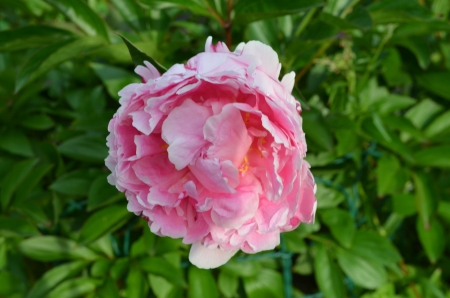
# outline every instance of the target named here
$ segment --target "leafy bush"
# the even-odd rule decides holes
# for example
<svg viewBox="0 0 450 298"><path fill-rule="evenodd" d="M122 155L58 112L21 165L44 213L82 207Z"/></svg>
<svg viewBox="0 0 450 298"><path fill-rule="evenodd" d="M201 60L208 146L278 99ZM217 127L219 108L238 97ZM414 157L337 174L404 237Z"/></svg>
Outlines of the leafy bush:
<svg viewBox="0 0 450 298"><path fill-rule="evenodd" d="M450 219L450 26L448 19L450 5L447 0L388 0L372 1L328 0L241 0L237 1L201 0L0 0L0 182L0 297L13 297L304 297L449 297L450 261L448 238ZM319 208L315 223L284 234L279 251L262 253L252 256L238 255L226 265L211 271L197 269L187 262L188 247L177 240L157 237L150 233L145 221L127 212L125 197L105 181L108 174L103 161L107 154L105 143L107 123L117 108L118 91L128 83L139 81L126 45L117 32L131 41L135 47L166 66L181 62L201 51L207 36L226 41L234 48L239 42L255 39L271 45L279 54L284 73L294 70L297 74L294 95L301 101L310 162L318 185Z"/></svg>

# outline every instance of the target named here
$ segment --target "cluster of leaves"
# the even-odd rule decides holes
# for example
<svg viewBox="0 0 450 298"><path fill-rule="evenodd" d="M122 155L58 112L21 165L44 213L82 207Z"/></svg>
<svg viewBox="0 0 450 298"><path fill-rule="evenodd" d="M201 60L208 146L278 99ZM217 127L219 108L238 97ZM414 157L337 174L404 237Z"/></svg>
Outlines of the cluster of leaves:
<svg viewBox="0 0 450 298"><path fill-rule="evenodd" d="M450 26L448 19L450 6L448 0L328 0L229 0L0 0L0 297L259 297L358 297L450 297L450 246L446 241L450 226ZM106 182L108 172L102 163L107 154L105 143L108 122L117 108L118 91L125 85L140 79L131 72L144 53L167 66L182 62L201 51L208 35L228 42L232 48L240 42L255 39L270 45L278 52L284 73L295 70L297 78L294 94L302 103L303 124L308 144L308 158L318 185L318 214L315 223L285 234L279 252L236 257L225 266L212 271L196 269L187 262L188 248L178 240L157 237L150 233L144 221L127 212L125 197ZM120 35L131 41L132 59Z"/></svg>

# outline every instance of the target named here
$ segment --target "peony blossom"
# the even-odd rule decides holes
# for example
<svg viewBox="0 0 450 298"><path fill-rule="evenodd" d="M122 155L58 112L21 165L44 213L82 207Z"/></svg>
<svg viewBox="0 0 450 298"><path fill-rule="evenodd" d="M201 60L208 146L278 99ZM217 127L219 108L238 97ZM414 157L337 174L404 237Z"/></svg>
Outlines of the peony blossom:
<svg viewBox="0 0 450 298"><path fill-rule="evenodd" d="M223 42L213 46L211 37L206 40L205 50L189 60L186 64L175 64L162 75L148 62L134 70L144 79L141 84L130 84L119 92L121 106L109 124L107 142L110 151L105 163L112 172L107 180L125 194L128 201L128 210L146 219L152 232L158 235L179 238L186 244L192 244L189 256L190 262L201 268L215 268L225 263L240 250L251 254L275 248L280 242L280 233L293 230L302 222L313 223L316 207L314 179L304 158L307 150L298 101L291 95L295 77L293 72L287 74L279 81L280 65L277 55L272 48L257 41L239 44L232 53Z"/></svg>

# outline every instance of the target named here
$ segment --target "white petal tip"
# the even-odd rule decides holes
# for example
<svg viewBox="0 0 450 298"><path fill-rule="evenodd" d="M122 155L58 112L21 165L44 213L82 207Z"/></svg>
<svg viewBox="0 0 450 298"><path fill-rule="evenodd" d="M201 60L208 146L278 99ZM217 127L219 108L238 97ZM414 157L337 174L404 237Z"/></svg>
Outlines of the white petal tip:
<svg viewBox="0 0 450 298"><path fill-rule="evenodd" d="M211 249L206 247L198 241L192 244L192 246L190 250L189 257L190 262L199 268L204 269L209 269L216 268L223 265L227 262L236 254L238 250L234 251L224 251L219 248L215 248Z"/></svg>

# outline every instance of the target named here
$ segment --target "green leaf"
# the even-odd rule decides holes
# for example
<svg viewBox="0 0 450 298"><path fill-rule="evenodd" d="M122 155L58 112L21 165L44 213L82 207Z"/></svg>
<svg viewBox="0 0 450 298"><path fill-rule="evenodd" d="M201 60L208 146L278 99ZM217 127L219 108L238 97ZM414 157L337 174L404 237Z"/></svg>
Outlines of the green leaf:
<svg viewBox="0 0 450 298"><path fill-rule="evenodd" d="M435 167L450 168L450 145L441 145L443 146L438 146L421 149L414 154L415 159L417 164L421 166L430 166Z"/></svg>
<svg viewBox="0 0 450 298"><path fill-rule="evenodd" d="M108 259L104 258L100 258L94 262L90 270L91 276L100 278L106 276L112 264L112 261Z"/></svg>
<svg viewBox="0 0 450 298"><path fill-rule="evenodd" d="M416 223L416 227L419 238L420 241L430 262L434 264L441 256L445 248L445 244L446 234L442 225L435 217L427 225L419 216Z"/></svg>
<svg viewBox="0 0 450 298"><path fill-rule="evenodd" d="M418 171L413 174L413 178L415 190L415 196L416 208L418 212L425 229L428 229L431 220L437 208L438 202L438 195L436 190L434 186L433 178L428 174L422 171Z"/></svg>
<svg viewBox="0 0 450 298"><path fill-rule="evenodd" d="M108 150L106 144L106 138L99 136L83 135L68 140L62 143L59 147L59 151L64 155L78 160L95 162L99 162L103 163L105 158L108 156Z"/></svg>
<svg viewBox="0 0 450 298"><path fill-rule="evenodd" d="M380 98L373 106L377 111L378 113L382 115L386 115L397 111L403 109L407 108L417 102L413 99L407 96L400 95L394 94L390 94Z"/></svg>
<svg viewBox="0 0 450 298"><path fill-rule="evenodd" d="M322 222L327 225L335 239L341 244L345 247L350 247L352 243L355 230L355 224L352 218L348 212L340 209L334 208L336 209L328 209L320 211L319 215L320 214Z"/></svg>
<svg viewBox="0 0 450 298"><path fill-rule="evenodd" d="M407 182L409 177L408 173L400 164L398 160L394 155L390 154L384 154L378 161L376 170L377 178L377 189L378 195L382 196L387 194L391 194L398 193L402 191L406 182Z"/></svg>
<svg viewBox="0 0 450 298"><path fill-rule="evenodd" d="M97 258L96 254L87 248L79 245L75 242L68 239L51 236L41 236L37 237L31 237L21 242L18 247L22 253L30 258L40 261L54 261L66 259L82 259L93 260Z"/></svg>
<svg viewBox="0 0 450 298"><path fill-rule="evenodd" d="M0 144L0 148L10 153L26 157L32 157L34 154L29 141L26 135L22 131L16 130L10 130L6 132L1 134L0 135L1 140Z"/></svg>
<svg viewBox="0 0 450 298"><path fill-rule="evenodd" d="M124 199L124 194L120 192L113 186L108 183L107 178L108 174L102 174L94 180L92 184L89 189L88 198L88 211L91 211L99 207L115 202L119 200Z"/></svg>
<svg viewBox="0 0 450 298"><path fill-rule="evenodd" d="M153 6L156 4L164 5L166 7L176 7L185 8L191 11L196 14L199 14L207 16L211 16L211 12L206 6L205 8L204 2L192 0L140 0L140 2Z"/></svg>
<svg viewBox="0 0 450 298"><path fill-rule="evenodd" d="M224 271L220 271L218 278L218 285L219 289L224 296L228 298L228 297L232 297L236 296L237 290L238 290L239 280L237 276L227 273Z"/></svg>
<svg viewBox="0 0 450 298"><path fill-rule="evenodd" d="M146 258L139 261L139 264L142 269L147 272L164 278L171 283L177 286L186 287L186 282L185 282L180 270L172 265L172 264L163 258L159 257L153 257L151 258ZM196 297L202 297L201 295Z"/></svg>
<svg viewBox="0 0 450 298"><path fill-rule="evenodd" d="M27 298L35 298L46 297L45 295L52 289L60 283L66 279L72 277L76 275L84 269L89 263L85 261L76 261L57 266L45 272L45 274L38 280L27 294Z"/></svg>
<svg viewBox="0 0 450 298"><path fill-rule="evenodd" d="M133 83L138 83L142 80L138 76L132 73L120 68L98 63L91 63L91 66L97 75L101 80L105 86L108 92L112 98L119 99L118 93L126 86Z"/></svg>
<svg viewBox="0 0 450 298"><path fill-rule="evenodd" d="M397 40L395 42L396 44L404 47L411 51L415 55L419 65L422 69L426 69L429 65L431 60L431 51L427 43L426 39L415 36L410 38Z"/></svg>
<svg viewBox="0 0 450 298"><path fill-rule="evenodd" d="M0 216L0 236L4 236L3 237L11 235L14 236L18 235L19 236L35 236L40 234L36 227L32 225L27 221L21 218L16 218Z"/></svg>
<svg viewBox="0 0 450 298"><path fill-rule="evenodd" d="M110 233L119 228L128 221L129 218L133 216L127 209L125 205L111 205L100 210L91 215L87 220L83 226L80 233L79 240L80 243L85 244L89 243L95 240L108 233Z"/></svg>
<svg viewBox="0 0 450 298"><path fill-rule="evenodd" d="M392 208L394 212L403 216L409 216L417 213L416 207L415 204L415 197L411 194L399 194L391 197L392 203Z"/></svg>
<svg viewBox="0 0 450 298"><path fill-rule="evenodd" d="M450 223L450 202L444 201L440 201L439 204L438 209L438 213L442 219L443 219L449 223Z"/></svg>
<svg viewBox="0 0 450 298"><path fill-rule="evenodd" d="M450 111L448 111L436 117L426 128L425 131L425 135L430 138L445 134L449 134L450 132Z"/></svg>
<svg viewBox="0 0 450 298"><path fill-rule="evenodd" d="M333 140L330 131L326 125L320 112L314 109L302 112L303 122L303 128L305 132L307 139L309 139L317 145L321 149L326 151L331 150L333 144Z"/></svg>
<svg viewBox="0 0 450 298"><path fill-rule="evenodd" d="M258 274L253 277L243 278L244 288L248 298L258 298L262 297L267 298L284 298L283 280L281 275L279 272L269 269L263 268Z"/></svg>
<svg viewBox="0 0 450 298"><path fill-rule="evenodd" d="M151 63L160 73L161 74L166 73L167 69L151 57L146 54L142 51L140 50L132 43L127 39L119 34L118 34L122 39L126 45L128 49L132 59L135 66L142 65L144 65L143 61L147 61Z"/></svg>
<svg viewBox="0 0 450 298"><path fill-rule="evenodd" d="M81 29L89 36L100 36L107 40L108 40L108 35L107 30L105 24L101 18L84 2L80 0L44 0L48 3L52 5L58 9L75 24Z"/></svg>
<svg viewBox="0 0 450 298"><path fill-rule="evenodd" d="M147 297L147 295L145 289L145 279L143 274L144 273L139 270L139 268L135 266L131 266L126 281L126 297L135 298Z"/></svg>
<svg viewBox="0 0 450 298"><path fill-rule="evenodd" d="M7 208L11 201L13 194L33 168L39 161L36 159L31 159L29 160L21 161L13 166L9 172L4 178L0 184L1 187L0 192L0 199L1 205L3 210Z"/></svg>
<svg viewBox="0 0 450 298"><path fill-rule="evenodd" d="M169 296L170 292L174 290L175 286L170 283L165 279L159 276L149 274L148 278L152 290L155 294L157 298L165 298Z"/></svg>
<svg viewBox="0 0 450 298"><path fill-rule="evenodd" d="M260 272L261 268L261 267L258 263L254 262L237 262L232 260L221 266L221 270L222 270L230 274L235 275L241 277L251 277L256 275Z"/></svg>
<svg viewBox="0 0 450 298"><path fill-rule="evenodd" d="M63 40L74 37L74 33L54 27L39 25L33 25L31 26L27 26L12 30L0 31L0 52L6 52L15 51L32 48L44 46Z"/></svg>
<svg viewBox="0 0 450 298"><path fill-rule="evenodd" d="M92 50L99 47L104 44L104 39L97 37L84 37L73 40L68 40L56 43L44 48L38 50L26 60L19 72L16 83L15 92L21 90L24 86L43 75L45 73L59 64L65 61L79 56L86 55L88 51Z"/></svg>
<svg viewBox="0 0 450 298"><path fill-rule="evenodd" d="M48 116L44 114L38 114L36 115L28 116L23 120L19 123L23 126L27 128L38 130L45 130L50 128L54 125L54 121Z"/></svg>
<svg viewBox="0 0 450 298"><path fill-rule="evenodd" d="M351 251L343 250L342 249L337 251L337 259L341 267L348 277L352 279L355 284L361 287L368 289L376 289L387 281L387 275L386 271L380 263L371 260L352 253Z"/></svg>
<svg viewBox="0 0 450 298"><path fill-rule="evenodd" d="M219 294L214 278L210 270L200 269L194 266L189 267L188 276L189 285L188 292L188 298L208 297L213 298L218 298Z"/></svg>
<svg viewBox="0 0 450 298"><path fill-rule="evenodd" d="M31 173L25 178L21 184L21 186L16 192L15 200L19 202L21 202L25 200L29 195L39 184L45 175L53 168L53 164L41 164L33 169Z"/></svg>
<svg viewBox="0 0 450 298"><path fill-rule="evenodd" d="M418 128L422 128L434 118L434 116L443 110L443 107L432 100L428 98L422 100L417 104L411 108L405 113L404 117L408 119Z"/></svg>
<svg viewBox="0 0 450 298"><path fill-rule="evenodd" d="M443 71L441 72L428 72L416 75L416 79L421 86L431 92L445 99L450 100L450 86L448 83L450 80L450 73L447 71Z"/></svg>
<svg viewBox="0 0 450 298"><path fill-rule="evenodd" d="M331 258L327 252L326 247L322 244L316 242L316 253L314 261L314 271L316 280L319 287L320 291L324 294L325 298L335 298L346 297L342 274L339 269L335 263Z"/></svg>
<svg viewBox="0 0 450 298"><path fill-rule="evenodd" d="M77 171L68 173L60 177L50 185L50 189L63 194L72 195L78 195L82 196L87 194L90 186L92 182L91 175L85 171Z"/></svg>
<svg viewBox="0 0 450 298"><path fill-rule="evenodd" d="M414 22L429 19L433 17L433 14L429 10L422 6L417 1L403 0L398 0L394 1L388 0L383 0L381 1L373 2L369 7L369 11L373 19L376 24L398 23L409 22Z"/></svg>
<svg viewBox="0 0 450 298"><path fill-rule="evenodd" d="M138 32L141 30L145 30L147 26L146 25L146 19L145 11L138 5L136 1L132 0L113 0L111 1L114 6L119 12L130 26Z"/></svg>
<svg viewBox="0 0 450 298"><path fill-rule="evenodd" d="M402 260L402 258L395 247L388 239L373 231L357 231L354 238L353 244L350 250L348 250L351 254L355 254L365 259L381 264L385 265L389 265L394 264Z"/></svg>
<svg viewBox="0 0 450 298"><path fill-rule="evenodd" d="M102 282L101 280L84 277L78 277L80 278L75 278L67 280L63 282L54 289L47 294L46 298L59 298L63 297L68 298L73 298L83 296L94 291Z"/></svg>
<svg viewBox="0 0 450 298"><path fill-rule="evenodd" d="M121 258L114 260L114 263L111 268L110 273L111 277L115 280L116 280L122 277L128 269L129 268L130 260L128 257L123 257L125 258Z"/></svg>
<svg viewBox="0 0 450 298"><path fill-rule="evenodd" d="M112 279L108 277L102 286L98 288L97 292L98 296L99 297L118 298L122 297L119 294L119 289L117 285Z"/></svg>
<svg viewBox="0 0 450 298"><path fill-rule="evenodd" d="M345 19L355 25L365 30L366 30L370 29L373 25L372 19L370 15L366 9L362 7L355 7L351 12L351 13L347 15Z"/></svg>
<svg viewBox="0 0 450 298"><path fill-rule="evenodd" d="M293 14L315 7L319 7L323 5L323 2L318 0L299 0L295 1L285 0L268 0L264 1L256 0L247 0L243 1L239 1L234 8L235 15L232 23L249 23L264 19L277 17L285 15Z"/></svg>
<svg viewBox="0 0 450 298"><path fill-rule="evenodd" d="M9 272L5 271L1 271L0 274L0 280L2 281L0 284L0 295L3 297L14 297L10 294L16 293L22 290L24 286L21 282L16 276Z"/></svg>

